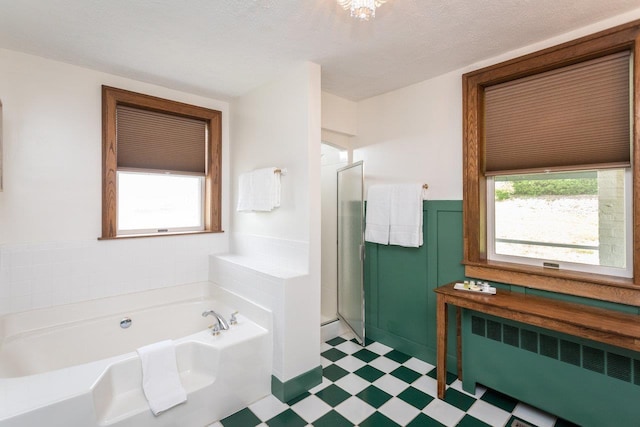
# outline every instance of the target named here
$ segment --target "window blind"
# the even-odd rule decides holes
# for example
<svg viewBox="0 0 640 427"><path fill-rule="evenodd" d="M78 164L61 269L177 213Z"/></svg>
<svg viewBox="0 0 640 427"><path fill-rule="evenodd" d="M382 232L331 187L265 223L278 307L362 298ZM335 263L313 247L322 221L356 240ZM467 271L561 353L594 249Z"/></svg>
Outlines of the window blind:
<svg viewBox="0 0 640 427"><path fill-rule="evenodd" d="M205 121L120 105L117 105L116 112L117 164L119 168L147 169L205 174L206 128Z"/></svg>
<svg viewBox="0 0 640 427"><path fill-rule="evenodd" d="M630 119L630 52L621 52L520 79L515 80L485 88L485 175L494 175L528 171L585 169L600 167L625 167L630 165L631 138Z"/></svg>

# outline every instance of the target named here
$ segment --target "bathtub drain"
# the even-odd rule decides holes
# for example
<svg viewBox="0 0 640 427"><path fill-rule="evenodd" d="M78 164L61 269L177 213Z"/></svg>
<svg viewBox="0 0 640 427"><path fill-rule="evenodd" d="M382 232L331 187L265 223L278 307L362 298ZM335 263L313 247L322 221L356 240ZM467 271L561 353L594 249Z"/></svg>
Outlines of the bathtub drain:
<svg viewBox="0 0 640 427"><path fill-rule="evenodd" d="M132 321L131 319L127 317L128 318L123 318L120 322L120 327L124 329L130 328Z"/></svg>

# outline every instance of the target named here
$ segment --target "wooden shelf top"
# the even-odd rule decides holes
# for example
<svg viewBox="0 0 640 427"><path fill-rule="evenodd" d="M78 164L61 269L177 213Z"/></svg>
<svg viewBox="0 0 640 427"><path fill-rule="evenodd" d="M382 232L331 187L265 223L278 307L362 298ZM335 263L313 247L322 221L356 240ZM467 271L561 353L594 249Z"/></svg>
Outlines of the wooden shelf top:
<svg viewBox="0 0 640 427"><path fill-rule="evenodd" d="M499 289L495 295L464 291L454 289L454 282L433 290L439 295L443 296L447 302L457 306L483 312L513 312L514 316L507 316L517 321L519 315L531 315L554 322L558 322L605 333L615 336L625 336L636 340L640 345L640 315L627 313L576 303L567 302L539 296Z"/></svg>

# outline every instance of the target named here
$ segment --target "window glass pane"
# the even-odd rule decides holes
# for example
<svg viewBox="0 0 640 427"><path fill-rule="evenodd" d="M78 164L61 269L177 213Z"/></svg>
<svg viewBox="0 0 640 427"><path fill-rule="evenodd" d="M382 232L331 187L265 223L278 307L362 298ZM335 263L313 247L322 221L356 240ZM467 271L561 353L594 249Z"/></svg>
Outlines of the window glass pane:
<svg viewBox="0 0 640 427"><path fill-rule="evenodd" d="M132 230L185 229L203 229L202 190L204 177L181 175L128 172L118 171L118 230L123 231Z"/></svg>
<svg viewBox="0 0 640 427"><path fill-rule="evenodd" d="M498 256L502 255L625 269L627 265L627 208L625 204L625 169L607 169L605 170L504 176L494 177L495 202L494 207L494 253Z"/></svg>

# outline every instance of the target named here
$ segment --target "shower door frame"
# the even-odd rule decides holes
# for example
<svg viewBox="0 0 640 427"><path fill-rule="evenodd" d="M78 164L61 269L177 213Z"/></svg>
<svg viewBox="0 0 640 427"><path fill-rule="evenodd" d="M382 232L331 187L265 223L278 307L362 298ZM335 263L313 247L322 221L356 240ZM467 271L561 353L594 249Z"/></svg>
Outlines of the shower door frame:
<svg viewBox="0 0 640 427"><path fill-rule="evenodd" d="M364 199L364 161L359 161L341 168L336 171L337 175L337 194L336 198L338 219L337 224L337 234L336 238L337 252L337 316L354 334L356 339L361 345L365 345L365 307L364 284L364 269L365 251L364 230L365 222ZM341 290L341 248L340 241L341 227L340 214L341 210L340 205L340 173L359 166L361 170L360 182L361 224L360 242L358 246L359 255L358 253L360 274L359 287L360 298L361 302L360 307L360 313L362 321L361 330L352 324L341 312L340 296Z"/></svg>

